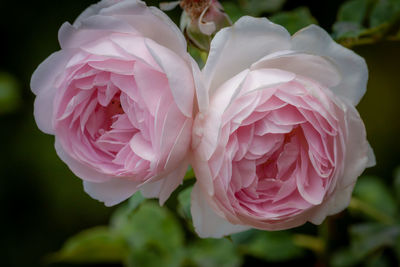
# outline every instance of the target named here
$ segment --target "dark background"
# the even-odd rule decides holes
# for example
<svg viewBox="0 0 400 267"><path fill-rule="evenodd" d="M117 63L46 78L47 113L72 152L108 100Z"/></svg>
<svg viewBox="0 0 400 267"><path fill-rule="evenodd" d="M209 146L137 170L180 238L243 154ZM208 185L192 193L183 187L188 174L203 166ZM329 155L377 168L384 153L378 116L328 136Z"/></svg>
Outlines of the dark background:
<svg viewBox="0 0 400 267"><path fill-rule="evenodd" d="M39 131L36 126L33 117L33 103L34 97L29 88L30 77L37 65L53 52L58 50L57 33L58 29L64 21L72 22L88 5L97 2L88 0L66 0L6 1L2 0L0 4L0 71L13 75L17 81L20 95L19 106L15 111L0 115L0 199L2 207L0 225L0 240L1 266L41 266L45 261L46 255L59 249L65 239L86 228L107 223L113 208L107 208L84 193L81 183L57 157L53 146L54 138ZM400 164L400 125L399 121L400 109L400 89L399 76L400 42L382 42L376 44L357 47L356 52L366 58L370 71L370 79L367 93L358 108L367 128L368 138L375 151L378 165L366 172L382 177L389 184L395 167ZM310 1L288 0L284 7L286 11L306 4L322 27L330 32L338 9L342 1ZM153 4L158 1L146 1Z"/></svg>

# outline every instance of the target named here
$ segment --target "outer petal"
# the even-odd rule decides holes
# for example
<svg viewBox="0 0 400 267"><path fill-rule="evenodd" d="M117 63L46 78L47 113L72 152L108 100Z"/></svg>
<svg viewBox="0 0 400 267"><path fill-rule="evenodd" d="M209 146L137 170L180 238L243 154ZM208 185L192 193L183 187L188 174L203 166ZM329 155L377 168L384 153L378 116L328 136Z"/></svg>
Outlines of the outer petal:
<svg viewBox="0 0 400 267"><path fill-rule="evenodd" d="M341 80L341 75L335 65L327 58L319 56L301 53L289 51L281 51L267 56L252 65L252 69L265 68L274 68L289 71L317 81L328 87L332 87L338 85Z"/></svg>
<svg viewBox="0 0 400 267"><path fill-rule="evenodd" d="M338 44L321 28L315 25L312 25L301 30L294 35L292 39L292 48L293 50L327 57L336 65L340 72L342 79L341 83L334 87L330 88L335 94L350 101L353 105L357 105L360 100L365 93L368 77L368 70L364 59L352 51Z"/></svg>
<svg viewBox="0 0 400 267"><path fill-rule="evenodd" d="M211 237L214 238L220 238L227 235L243 231L250 229L250 227L241 225L235 225L231 224L225 219L218 216L211 208L204 197L200 187L196 184L193 188L191 199L191 212L195 229L199 236L203 238Z"/></svg>
<svg viewBox="0 0 400 267"><path fill-rule="evenodd" d="M103 0L99 2L90 6L81 13L75 21L74 24L74 26L79 26L80 22L85 19L91 16L99 14L99 12L103 9L111 6L119 2L121 2L124 0ZM133 0L131 1L137 2L139 1Z"/></svg>
<svg viewBox="0 0 400 267"><path fill-rule="evenodd" d="M231 27L220 30L212 40L210 52L207 62L203 70L205 80L206 88L209 88L210 97L220 85L227 80L245 69L250 67L252 63L257 61L266 55L277 51L290 49L290 35L285 28L271 22L264 18L254 18L246 16L240 19Z"/></svg>
<svg viewBox="0 0 400 267"><path fill-rule="evenodd" d="M115 17L127 22L143 36L153 40L161 45L167 47L182 57L184 57L186 52L186 42L184 36L176 25L166 14L155 7L147 7L143 1L135 1L125 0L108 8L101 10L99 14Z"/></svg>
<svg viewBox="0 0 400 267"><path fill-rule="evenodd" d="M30 85L33 93L37 95L34 104L34 114L35 120L40 130L48 134L53 134L54 132L52 123L53 119L53 100L56 92L56 88L54 88L54 83L72 55L69 51L59 51L51 55L43 62L37 68L32 76Z"/></svg>
<svg viewBox="0 0 400 267"><path fill-rule="evenodd" d="M112 33L129 33L138 34L136 30L132 26L125 22L121 20L108 16L95 15L88 18L84 20L79 24L79 28L70 24L66 22L62 25L58 33L58 37L60 45L62 49L73 48L80 48L81 46L90 42L98 41L99 39L107 36Z"/></svg>
<svg viewBox="0 0 400 267"><path fill-rule="evenodd" d="M53 89L53 85L58 75L62 72L66 65L68 61L73 55L70 51L59 51L52 54L44 61L39 65L33 74L31 80L30 85L32 90L35 95L37 95L41 92Z"/></svg>
<svg viewBox="0 0 400 267"><path fill-rule="evenodd" d="M102 202L104 202L105 206L112 206L118 204L131 196L138 190L136 186L140 183L128 180L114 178L114 179L106 182L98 183L91 182L85 181L83 183L85 192L93 198Z"/></svg>
<svg viewBox="0 0 400 267"><path fill-rule="evenodd" d="M64 151L59 141L58 142L56 138L55 145L55 147L57 154L68 166L73 173L77 176L84 180L97 183L111 180L113 177L96 171L92 169L92 168L81 163L74 159Z"/></svg>
<svg viewBox="0 0 400 267"><path fill-rule="evenodd" d="M325 200L325 202L316 209L310 221L316 224L322 223L326 216L338 213L347 207L349 204L354 186L358 178L369 164L373 164L374 157L373 152L370 148L366 138L365 127L358 113L354 107L349 104L346 111L346 121L348 133L346 148L346 157L344 160L345 164L343 173L337 182L335 190L332 194L329 199Z"/></svg>
<svg viewBox="0 0 400 267"><path fill-rule="evenodd" d="M182 164L174 171L154 182L148 183L141 186L140 189L144 197L149 198L159 198L160 205L164 204L171 194L182 182L189 164L188 165L188 161L180 163Z"/></svg>
<svg viewBox="0 0 400 267"><path fill-rule="evenodd" d="M205 112L209 104L209 98L208 91L205 86L204 84L204 80L203 75L198 66L197 62L191 57L190 58L192 69L193 76L196 90L197 104L197 109L201 112Z"/></svg>
<svg viewBox="0 0 400 267"><path fill-rule="evenodd" d="M176 103L178 107L185 116L190 117L192 116L193 107L194 91L195 90L194 85L193 77L191 71L191 67L180 57L170 50L165 47L159 45L153 41L149 39L146 40L146 45L153 57L163 70L167 77L172 94Z"/></svg>

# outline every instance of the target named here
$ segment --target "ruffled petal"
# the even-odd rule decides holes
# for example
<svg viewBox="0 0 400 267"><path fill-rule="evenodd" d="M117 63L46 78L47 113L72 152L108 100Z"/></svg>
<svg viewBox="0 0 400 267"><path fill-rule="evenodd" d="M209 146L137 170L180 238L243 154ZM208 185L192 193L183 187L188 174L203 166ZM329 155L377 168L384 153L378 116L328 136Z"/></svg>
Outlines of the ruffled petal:
<svg viewBox="0 0 400 267"><path fill-rule="evenodd" d="M292 38L292 49L296 51L303 52L326 57L335 64L342 78L341 82L336 86L330 88L334 94L338 95L350 101L353 105L357 105L360 100L365 93L368 77L368 70L364 59L352 51L338 44L330 37L328 33L321 28L315 25L311 25L297 32Z"/></svg>
<svg viewBox="0 0 400 267"><path fill-rule="evenodd" d="M212 40L209 56L203 71L206 87L209 88L209 93L211 97L215 91L222 83L245 69L250 67L252 63L257 61L266 55L277 51L290 49L290 35L285 28L271 22L264 18L256 18L245 16L241 18L231 27L220 30Z"/></svg>
<svg viewBox="0 0 400 267"><path fill-rule="evenodd" d="M105 206L109 207L118 204L132 196L138 189L137 188L138 182L136 182L124 179L119 179L115 178L109 181L100 183L84 181L83 184L85 192L95 199L99 201L104 202Z"/></svg>
<svg viewBox="0 0 400 267"><path fill-rule="evenodd" d="M243 231L250 229L250 227L241 225L234 225L230 223L225 219L217 215L211 208L204 197L199 186L195 185L193 188L191 196L191 212L196 233L202 238L220 238L224 236Z"/></svg>

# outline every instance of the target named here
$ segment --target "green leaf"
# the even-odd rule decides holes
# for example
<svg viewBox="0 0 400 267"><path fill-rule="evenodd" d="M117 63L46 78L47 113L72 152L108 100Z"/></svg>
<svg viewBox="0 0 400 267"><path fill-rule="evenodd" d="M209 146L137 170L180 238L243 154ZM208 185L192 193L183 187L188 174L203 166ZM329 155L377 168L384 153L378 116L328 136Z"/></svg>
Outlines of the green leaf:
<svg viewBox="0 0 400 267"><path fill-rule="evenodd" d="M352 0L344 3L340 8L338 12L337 19L338 20L333 26L333 37L336 39L352 38L356 38L361 35L364 29L362 25L367 15L368 8L370 4L371 0Z"/></svg>
<svg viewBox="0 0 400 267"><path fill-rule="evenodd" d="M128 212L132 212L136 210L139 206L145 199L142 195L140 191L137 191L133 196L129 198L128 205Z"/></svg>
<svg viewBox="0 0 400 267"><path fill-rule="evenodd" d="M20 105L21 99L19 88L19 84L15 77L8 73L2 72L0 72L0 114L5 113L7 113L15 111L18 107Z"/></svg>
<svg viewBox="0 0 400 267"><path fill-rule="evenodd" d="M361 223L353 226L349 228L351 240L351 244L357 252L359 254L363 257L367 254L383 246L390 246L395 244L396 239L399 235L400 231L400 227L398 225L390 226L378 223Z"/></svg>
<svg viewBox="0 0 400 267"><path fill-rule="evenodd" d="M375 27L385 23L391 22L397 19L400 15L400 1L398 0L379 0L375 5L371 13L370 20L370 25L371 27Z"/></svg>
<svg viewBox="0 0 400 267"><path fill-rule="evenodd" d="M397 206L398 205L400 204L400 166L399 166L395 169L394 174L394 186L395 194L397 202Z"/></svg>
<svg viewBox="0 0 400 267"><path fill-rule="evenodd" d="M242 8L249 14L253 16L259 16L263 14L264 13L271 13L279 11L283 6L286 1L284 0L269 0L265 1L255 0L243 0L238 2L240 3Z"/></svg>
<svg viewBox="0 0 400 267"><path fill-rule="evenodd" d="M352 22L344 22L340 21L342 22L336 22L333 26L333 38L339 40L337 39L351 38L355 38L359 37L364 30L360 24Z"/></svg>
<svg viewBox="0 0 400 267"><path fill-rule="evenodd" d="M161 207L153 201L147 201L142 204L134 213L130 214L126 223L121 229L121 233L127 240L131 248L132 253L129 259L128 263L133 266L178 266L182 259L183 239L183 232L177 220L165 207ZM157 263L162 263L161 265Z"/></svg>
<svg viewBox="0 0 400 267"><path fill-rule="evenodd" d="M128 202L121 206L116 210L114 212L111 217L110 222L111 228L114 229L121 229L125 227L129 222L129 219L131 215L140 205L142 203L146 200L138 190L128 201Z"/></svg>
<svg viewBox="0 0 400 267"><path fill-rule="evenodd" d="M246 15L246 13L239 5L234 2L223 2L221 3L225 11L233 23L237 21L241 17Z"/></svg>
<svg viewBox="0 0 400 267"><path fill-rule="evenodd" d="M184 178L185 180L190 179L196 178L195 177L195 176L193 168L190 166L189 166Z"/></svg>
<svg viewBox="0 0 400 267"><path fill-rule="evenodd" d="M200 267L230 267L241 266L243 260L232 242L227 239L198 239L189 246L186 256L186 261L184 262L190 266L194 265Z"/></svg>
<svg viewBox="0 0 400 267"><path fill-rule="evenodd" d="M377 253L377 254L373 256L369 259L366 262L365 267L388 267L392 266L393 262L391 261L385 256L380 253Z"/></svg>
<svg viewBox="0 0 400 267"><path fill-rule="evenodd" d="M398 238L400 233L400 225L389 226L378 223L364 223L352 226L349 230L350 234L350 248L341 250L333 255L332 260L332 266L352 266L357 264L364 260L366 257L379 249L389 246L393 246Z"/></svg>
<svg viewBox="0 0 400 267"><path fill-rule="evenodd" d="M357 264L361 259L354 255L354 252L349 248L345 248L347 249L342 249L334 253L333 254L331 258L330 266L335 267L342 267L353 266Z"/></svg>
<svg viewBox="0 0 400 267"><path fill-rule="evenodd" d="M312 16L308 8L306 7L300 7L290 11L286 12L278 13L270 17L270 20L275 23L279 24L283 26L292 34L293 34L299 30L311 24L317 24L317 23L316 19Z"/></svg>
<svg viewBox="0 0 400 267"><path fill-rule="evenodd" d="M286 231L276 231L272 232L260 231L256 231L253 237L249 239L244 243L240 246L244 253L262 259L269 261L285 261L297 258L302 256L305 250L295 245L294 241L293 236L290 232ZM235 237L236 241L238 239Z"/></svg>
<svg viewBox="0 0 400 267"><path fill-rule="evenodd" d="M184 219L188 220L192 220L191 213L191 209L190 211L191 205L191 194L193 187L194 186L189 186L191 187L186 188L179 193L178 198L178 212Z"/></svg>
<svg viewBox="0 0 400 267"><path fill-rule="evenodd" d="M356 23L360 25L362 24L365 18L367 13L367 9L371 1L369 0L352 0L346 2L340 7L338 12L337 19L338 21L347 22L352 22Z"/></svg>
<svg viewBox="0 0 400 267"><path fill-rule="evenodd" d="M173 251L169 254L165 254L165 252L161 250L158 245L154 244L148 243L145 247L131 251L131 252L127 261L126 264L129 267L152 267L156 266L169 267L178 267L182 266L182 263L184 259L184 254L183 250L177 250Z"/></svg>
<svg viewBox="0 0 400 267"><path fill-rule="evenodd" d="M390 191L387 187L383 182L381 178L373 176L361 176L358 180L354 190L354 196L358 199L380 212L385 214L390 217L395 217L397 208L393 197L392 196Z"/></svg>
<svg viewBox="0 0 400 267"><path fill-rule="evenodd" d="M123 238L114 232L109 230L107 227L98 227L86 230L74 236L67 240L60 251L49 256L49 262L60 262L83 263L89 263L122 262L127 256L129 252L127 244Z"/></svg>

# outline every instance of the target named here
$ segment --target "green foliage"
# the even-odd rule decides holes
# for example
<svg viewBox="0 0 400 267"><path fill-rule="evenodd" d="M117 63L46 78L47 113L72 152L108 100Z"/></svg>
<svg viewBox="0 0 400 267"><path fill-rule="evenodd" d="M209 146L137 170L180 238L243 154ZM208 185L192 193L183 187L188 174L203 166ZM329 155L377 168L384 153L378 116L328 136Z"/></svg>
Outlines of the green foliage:
<svg viewBox="0 0 400 267"><path fill-rule="evenodd" d="M350 248L342 250L333 255L332 266L352 266L358 264L370 254L384 247L393 246L398 238L400 233L400 226L398 225L389 226L378 223L364 223L355 225L350 228L350 235L351 241Z"/></svg>
<svg viewBox="0 0 400 267"><path fill-rule="evenodd" d="M394 172L394 187L395 193L397 204L398 206L400 203L400 166L396 168Z"/></svg>
<svg viewBox="0 0 400 267"><path fill-rule="evenodd" d="M264 231L251 230L246 232L232 235L232 240L238 244L243 253L268 261L272 261L272 262L289 260L303 256L304 250L300 247L295 244L293 235L287 231L276 231L272 232Z"/></svg>
<svg viewBox="0 0 400 267"><path fill-rule="evenodd" d="M179 193L178 198L178 213L185 219L190 221L192 219L191 214L190 206L191 200L191 193L193 188L191 185L190 187L186 188Z"/></svg>
<svg viewBox="0 0 400 267"><path fill-rule="evenodd" d="M266 1L254 0L242 0L238 1L226 1L222 2L225 11L229 16L232 21L233 22L237 21L240 17L247 15L256 16L260 16L265 13L274 13L280 10L286 1L284 0L270 0Z"/></svg>
<svg viewBox="0 0 400 267"><path fill-rule="evenodd" d="M120 262L126 258L129 254L128 246L123 238L115 232L106 227L96 227L84 231L67 240L60 251L49 256L48 259L49 262L65 262L86 263L109 262Z"/></svg>
<svg viewBox="0 0 400 267"><path fill-rule="evenodd" d="M4 113L7 113L15 111L19 106L21 101L21 98L19 88L19 84L15 77L8 73L2 72L0 72L0 115Z"/></svg>
<svg viewBox="0 0 400 267"><path fill-rule="evenodd" d="M367 205L378 212L383 214L381 216L394 217L397 211L397 207L394 199L392 196L390 191L383 182L381 178L372 176L362 176L358 181L354 190L354 197Z"/></svg>
<svg viewBox="0 0 400 267"><path fill-rule="evenodd" d="M383 251L388 249L395 252L399 261L400 257L400 223L398 219L399 208L395 201L393 194L381 178L373 176L365 176L359 178L354 191L354 197L349 207L355 217L361 215L364 217L369 218L373 221L366 221L349 226L349 232L350 246L336 251L332 257L331 262L332 266L355 266L363 262L368 266L391 266L387 259L381 255ZM399 181L399 167L394 173L394 188L396 198L399 199L400 195L400 190L398 189Z"/></svg>
<svg viewBox="0 0 400 267"><path fill-rule="evenodd" d="M227 2L222 2L223 7L225 12L226 12L233 23L243 16L247 14L246 13L237 3L233 2L225 1Z"/></svg>
<svg viewBox="0 0 400 267"><path fill-rule="evenodd" d="M371 27L376 27L382 24L390 23L395 21L399 19L400 13L400 1L398 0L378 0L373 7L369 21Z"/></svg>
<svg viewBox="0 0 400 267"><path fill-rule="evenodd" d="M291 34L293 34L299 30L311 24L317 24L317 23L316 19L312 16L308 8L306 7L299 7L299 8L286 12L278 13L270 17L270 20L285 27Z"/></svg>
<svg viewBox="0 0 400 267"><path fill-rule="evenodd" d="M259 16L263 14L264 13L271 13L279 11L282 7L285 2L285 0L270 0L266 1L254 0L241 0L243 1L239 1L243 10L248 14L254 16Z"/></svg>
<svg viewBox="0 0 400 267"><path fill-rule="evenodd" d="M400 37L398 34L400 27L399 23L400 17L400 0L349 0L340 7L337 17L337 21L333 26L333 37L341 42L345 45L350 46L358 44L375 42L383 38L389 39L398 38Z"/></svg>
<svg viewBox="0 0 400 267"><path fill-rule="evenodd" d="M233 267L240 266L243 260L241 256L237 251L235 246L232 242L227 239L198 239L189 245L186 257L187 258L186 262L189 266L208 267Z"/></svg>

